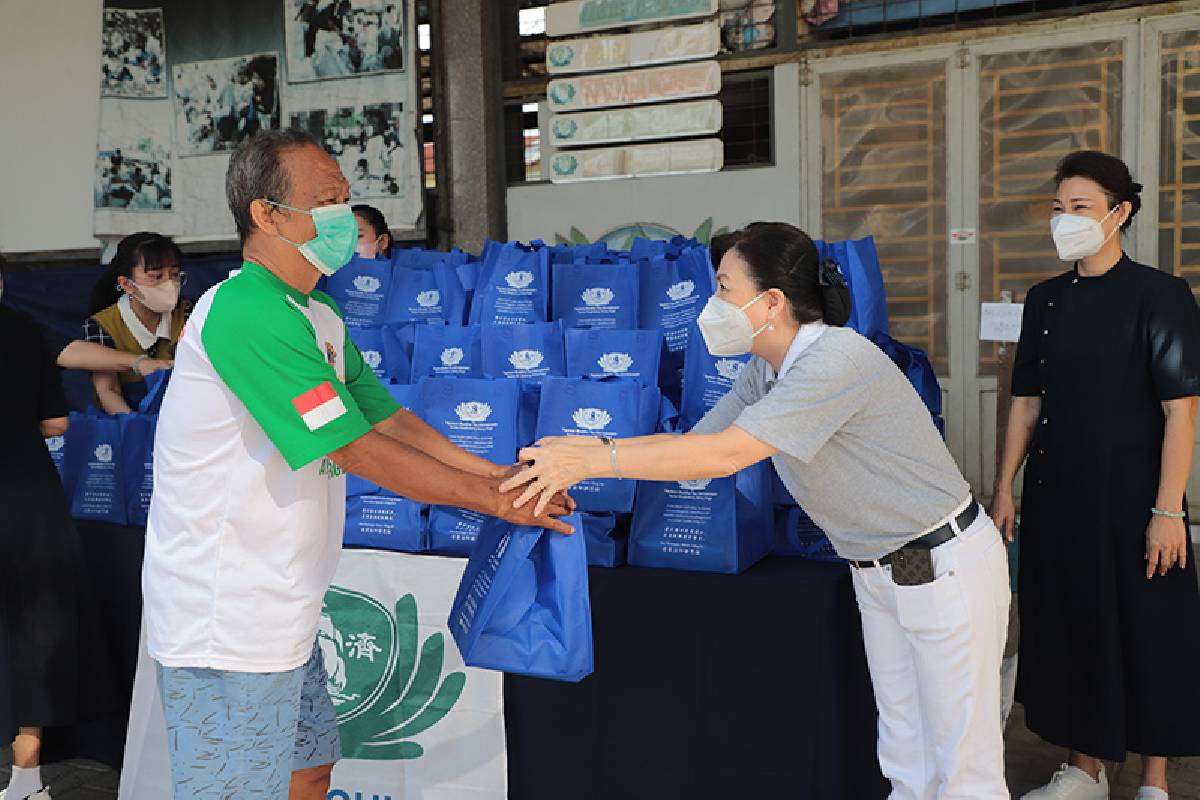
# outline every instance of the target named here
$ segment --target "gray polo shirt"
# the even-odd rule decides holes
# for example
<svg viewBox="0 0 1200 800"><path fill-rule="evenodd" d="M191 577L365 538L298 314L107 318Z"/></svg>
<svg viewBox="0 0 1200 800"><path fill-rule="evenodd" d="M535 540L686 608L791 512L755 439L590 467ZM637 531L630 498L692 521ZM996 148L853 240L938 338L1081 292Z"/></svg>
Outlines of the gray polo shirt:
<svg viewBox="0 0 1200 800"><path fill-rule="evenodd" d="M934 426L929 412L905 376L877 346L851 329L830 327L803 348L776 382L773 368L760 357L751 359L731 390L693 429L696 433L717 433L733 424L779 451L772 459L786 487L818 526L825 531L838 553L845 558L869 561L890 553L952 514L969 497L970 489Z"/></svg>

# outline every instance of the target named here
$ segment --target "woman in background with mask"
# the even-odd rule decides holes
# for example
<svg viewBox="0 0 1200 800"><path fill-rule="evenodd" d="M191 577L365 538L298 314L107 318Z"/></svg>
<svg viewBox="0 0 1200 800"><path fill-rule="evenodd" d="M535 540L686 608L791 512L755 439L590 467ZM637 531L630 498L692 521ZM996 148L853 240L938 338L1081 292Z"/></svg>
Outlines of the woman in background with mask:
<svg viewBox="0 0 1200 800"><path fill-rule="evenodd" d="M713 355L754 354L729 393L688 433L616 440L556 437L520 452L522 462L533 463L501 488L529 484L518 505L539 496L539 506L560 490L592 476L665 481L724 477L771 457L786 486L850 564L862 619L865 647L879 710L878 759L897 799L1009 800L1004 774L999 673L1010 598L1005 550L994 525L978 506L917 393L885 353L845 325L850 313L850 294L836 266L821 263L814 243L802 231L784 223L757 223L721 242L717 292L699 318L699 330Z"/></svg>
<svg viewBox="0 0 1200 800"><path fill-rule="evenodd" d="M1200 381L1200 315L1187 282L1134 262L1122 251L1121 236L1140 207L1140 188L1119 158L1087 150L1069 155L1058 165L1051 231L1060 260L1073 263L1069 271L1029 289L1012 379L1013 402L992 514L1011 541L1015 517L1012 482L1025 461L1020 538L1020 668L1017 691L1029 728L1048 741L1071 750L1069 760L1046 786L1024 796L1030 800L1108 798L1108 783L1101 760L1123 761L1128 750L1145 755L1139 800L1167 798L1166 756L1200 756L1200 684L1194 674L1200 659L1200 599L1188 532L1184 494L1191 465Z"/></svg>
<svg viewBox="0 0 1200 800"><path fill-rule="evenodd" d="M112 262L93 288L89 304L89 318L84 324L84 340L137 355L131 372L93 372L93 382L98 403L105 413L129 413L145 393L144 375L139 369L139 362L151 359L171 360L188 314L188 306L180 307L180 291L187 278L181 269L182 254L177 245L167 237L152 232L141 232L130 235L121 241Z"/></svg>
<svg viewBox="0 0 1200 800"><path fill-rule="evenodd" d="M358 222L359 234L355 252L359 257L369 259L391 259L392 238L384 216L380 211L372 206L364 204L353 205L352 210Z"/></svg>

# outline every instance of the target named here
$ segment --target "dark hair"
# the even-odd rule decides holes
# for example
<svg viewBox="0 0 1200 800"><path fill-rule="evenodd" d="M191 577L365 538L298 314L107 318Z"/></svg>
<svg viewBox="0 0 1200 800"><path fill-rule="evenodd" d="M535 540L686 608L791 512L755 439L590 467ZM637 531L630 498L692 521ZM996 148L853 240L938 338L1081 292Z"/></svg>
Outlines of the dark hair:
<svg viewBox="0 0 1200 800"><path fill-rule="evenodd" d="M742 231L734 231L713 236L709 242L710 258L714 269L719 268L720 261L728 251L733 247Z"/></svg>
<svg viewBox="0 0 1200 800"><path fill-rule="evenodd" d="M133 271L138 265L148 269L180 266L183 258L181 250L170 238L154 232L137 232L126 237L119 243L113 259L92 288L88 304L88 316L93 315L117 302L122 294L117 281L118 277L132 278Z"/></svg>
<svg viewBox="0 0 1200 800"><path fill-rule="evenodd" d="M822 320L831 325L842 326L850 319L851 297L847 285L838 272L832 279L822 278L824 272L818 250L809 236L793 225L776 222L756 222L733 234L730 243L722 242L722 256L732 249L749 265L751 275L760 291L779 289L791 303L793 315L801 325Z"/></svg>
<svg viewBox="0 0 1200 800"><path fill-rule="evenodd" d="M388 235L388 246L383 250L383 254L390 258L392 247L392 239L389 228L383 213L373 206L365 204L358 204L351 207L354 214L363 218L375 232L376 237L386 234Z"/></svg>
<svg viewBox="0 0 1200 800"><path fill-rule="evenodd" d="M291 194L290 178L282 157L290 150L307 146L320 147L307 132L294 128L280 130L266 129L257 132L243 141L235 150L229 162L226 177L226 195L228 205L243 244L254 226L250 210L253 201L265 198L284 203Z"/></svg>
<svg viewBox="0 0 1200 800"><path fill-rule="evenodd" d="M1100 151L1086 150L1073 152L1062 159L1058 164L1054 178L1056 188L1068 179L1078 177L1090 179L1101 187L1107 197L1109 210L1124 202L1129 202L1132 207L1130 215L1122 226L1123 231L1130 226L1142 205L1140 195L1143 187L1133 179L1128 167L1121 159Z"/></svg>

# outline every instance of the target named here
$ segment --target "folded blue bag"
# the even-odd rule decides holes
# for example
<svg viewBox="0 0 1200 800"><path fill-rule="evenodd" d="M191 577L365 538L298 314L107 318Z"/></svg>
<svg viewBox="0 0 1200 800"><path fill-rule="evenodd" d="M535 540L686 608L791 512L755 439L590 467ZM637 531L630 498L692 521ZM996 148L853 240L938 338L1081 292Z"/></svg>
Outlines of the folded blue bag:
<svg viewBox="0 0 1200 800"><path fill-rule="evenodd" d="M548 376L565 376L565 362L562 322L555 322L509 325L486 325L482 327L482 362L484 376L491 378L532 379L539 380Z"/></svg>
<svg viewBox="0 0 1200 800"><path fill-rule="evenodd" d="M553 318L561 320L566 328L632 329L639 325L639 277L637 265L625 262L613 264L556 264L553 268Z"/></svg>
<svg viewBox="0 0 1200 800"><path fill-rule="evenodd" d="M630 565L734 574L744 571L769 553L774 543L775 531L768 469L765 460L726 478L670 482L640 481L629 543L628 560Z"/></svg>
<svg viewBox="0 0 1200 800"><path fill-rule="evenodd" d="M121 443L120 450L120 483L123 490L127 525L146 526L153 488L153 452L158 416L139 413L128 413L117 416Z"/></svg>
<svg viewBox="0 0 1200 800"><path fill-rule="evenodd" d="M378 327L366 328L361 327L357 328L348 328L348 333L360 352L364 362L381 381L387 382L390 378L386 364L383 328Z"/></svg>
<svg viewBox="0 0 1200 800"><path fill-rule="evenodd" d="M617 525L617 516L612 513L581 513L583 525L582 532L585 539L588 565L611 568L626 564L628 540L627 536L614 536Z"/></svg>
<svg viewBox="0 0 1200 800"><path fill-rule="evenodd" d="M884 282L873 237L868 236L862 239L834 242L813 240L822 259L831 258L836 261L848 285L852 297L851 314L846 325L869 339L879 334L887 334L889 330Z"/></svg>
<svg viewBox="0 0 1200 800"><path fill-rule="evenodd" d="M385 317L387 323L424 322L440 321L458 325L463 323L466 301L466 293L458 274L457 268L443 259L426 266L408 266L404 258L393 263L392 287L389 293Z"/></svg>
<svg viewBox="0 0 1200 800"><path fill-rule="evenodd" d="M566 376L597 379L616 377L633 379L644 385L657 385L663 344L662 332L655 330L592 330L573 328L565 330Z"/></svg>
<svg viewBox="0 0 1200 800"><path fill-rule="evenodd" d="M390 493L349 497L347 502L343 544L350 547L361 547L403 552L424 552L426 548L424 511L428 507Z"/></svg>
<svg viewBox="0 0 1200 800"><path fill-rule="evenodd" d="M63 462L63 475L65 491L70 500L72 516L77 519L123 525L127 524L126 498L121 472L121 443L119 422L116 417L100 414L91 408L90 413L71 412Z"/></svg>
<svg viewBox="0 0 1200 800"><path fill-rule="evenodd" d="M487 325L508 325L548 321L549 293L549 249L528 247L516 242L506 244L486 249L479 271L470 312L469 323Z"/></svg>
<svg viewBox="0 0 1200 800"><path fill-rule="evenodd" d="M586 549L579 515L564 518L578 533L569 536L535 528L517 527L493 518L485 525L465 570L447 621L466 665L523 675L576 682L593 672L593 646Z"/></svg>
<svg viewBox="0 0 1200 800"><path fill-rule="evenodd" d="M709 352L698 329L695 325L687 344L680 414L680 426L684 432L691 430L712 407L731 390L741 371L751 358L750 354L728 357L716 357Z"/></svg>
<svg viewBox="0 0 1200 800"><path fill-rule="evenodd" d="M799 506L777 507L775 511L776 541L771 551L778 555L807 558L813 560L833 562L845 562L837 553L827 536Z"/></svg>
<svg viewBox="0 0 1200 800"><path fill-rule="evenodd" d="M416 325L412 361L412 381L417 382L424 377L483 378L482 364L481 331L480 326Z"/></svg>
<svg viewBox="0 0 1200 800"><path fill-rule="evenodd" d="M418 406L423 420L463 449L498 464L511 464L516 460L518 431L519 385L516 381L455 378L427 378L418 383ZM429 514L429 547L434 552L446 555L468 556L486 517L470 510L435 505Z"/></svg>
<svg viewBox="0 0 1200 800"><path fill-rule="evenodd" d="M325 281L324 291L332 298L341 310L345 324L351 327L378 327L385 322L388 297L391 289L393 269L391 260L385 259L369 259L356 255L348 263Z"/></svg>
<svg viewBox="0 0 1200 800"><path fill-rule="evenodd" d="M543 381L536 438L564 435L626 437L647 435L657 432L664 406L661 394L656 388L642 386L634 381L621 379L605 381L549 377ZM631 510L637 481L610 479L588 479L572 487L571 491L580 511L597 512L627 512Z"/></svg>

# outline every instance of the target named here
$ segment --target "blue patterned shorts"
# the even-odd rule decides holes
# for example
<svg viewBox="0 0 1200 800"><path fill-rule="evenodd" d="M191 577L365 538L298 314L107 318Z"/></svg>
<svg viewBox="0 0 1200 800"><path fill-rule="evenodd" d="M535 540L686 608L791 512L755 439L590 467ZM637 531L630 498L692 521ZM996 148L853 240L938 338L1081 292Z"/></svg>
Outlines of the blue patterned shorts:
<svg viewBox="0 0 1200 800"><path fill-rule="evenodd" d="M271 800L287 800L291 771L335 763L341 756L335 711L326 689L327 675L319 648L314 641L313 654L305 665L284 673L251 673L199 668L176 668L157 666L158 681L167 727L175 798Z"/></svg>

